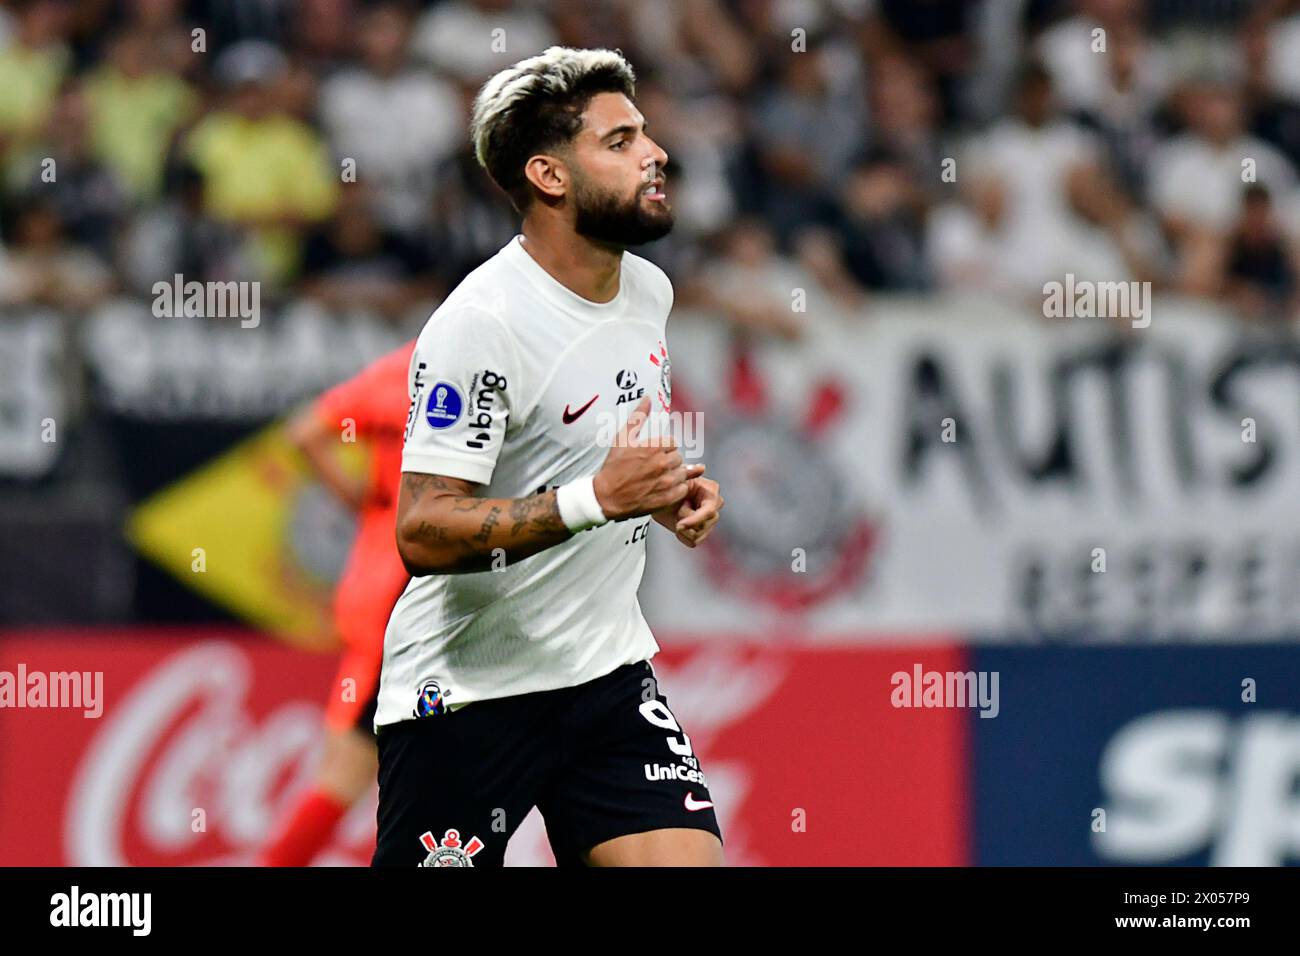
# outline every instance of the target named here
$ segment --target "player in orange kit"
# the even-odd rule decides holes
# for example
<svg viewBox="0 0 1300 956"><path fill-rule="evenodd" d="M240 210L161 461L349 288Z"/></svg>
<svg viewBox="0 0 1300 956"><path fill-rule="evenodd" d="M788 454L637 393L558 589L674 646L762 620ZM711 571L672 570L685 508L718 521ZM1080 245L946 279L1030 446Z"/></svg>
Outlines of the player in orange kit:
<svg viewBox="0 0 1300 956"><path fill-rule="evenodd" d="M373 721L385 630L391 610L409 578L395 545L396 508L404 430L410 401L407 386L408 369L414 346L413 341L374 362L355 377L332 388L290 422L289 433L325 485L360 515L359 528L333 601L335 625L346 647L326 710L324 754L314 782L276 830L257 861L264 866L306 866L329 841L342 815L376 783L377 763ZM336 446L349 427L370 447L369 475L359 482L341 467Z"/></svg>

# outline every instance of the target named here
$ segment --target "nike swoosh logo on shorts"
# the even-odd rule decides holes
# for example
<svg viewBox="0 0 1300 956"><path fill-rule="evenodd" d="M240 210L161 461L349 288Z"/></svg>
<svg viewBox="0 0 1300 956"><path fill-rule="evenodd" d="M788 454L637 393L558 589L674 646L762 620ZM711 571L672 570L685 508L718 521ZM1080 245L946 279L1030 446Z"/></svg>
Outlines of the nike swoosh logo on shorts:
<svg viewBox="0 0 1300 956"><path fill-rule="evenodd" d="M600 396L597 394L579 409L575 412L570 411L567 403L562 416L564 424L570 424L583 414Z"/></svg>
<svg viewBox="0 0 1300 956"><path fill-rule="evenodd" d="M712 801L701 801L694 799L694 795L688 792L685 797L684 803L685 807L688 811L696 811L714 806Z"/></svg>

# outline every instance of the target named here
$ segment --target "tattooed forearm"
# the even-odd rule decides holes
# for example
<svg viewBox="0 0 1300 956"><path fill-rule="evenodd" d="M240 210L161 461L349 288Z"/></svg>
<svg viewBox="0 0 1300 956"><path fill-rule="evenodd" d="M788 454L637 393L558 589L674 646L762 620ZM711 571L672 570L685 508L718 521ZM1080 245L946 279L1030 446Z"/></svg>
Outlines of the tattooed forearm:
<svg viewBox="0 0 1300 956"><path fill-rule="evenodd" d="M409 472L403 472L402 481L410 496L412 502L417 503L429 491L445 492L456 492L461 489L448 483L442 476Z"/></svg>
<svg viewBox="0 0 1300 956"><path fill-rule="evenodd" d="M422 520L416 529L416 535L423 540L428 541L435 541L442 542L447 540L448 536L447 528L441 525L435 525Z"/></svg>
<svg viewBox="0 0 1300 956"><path fill-rule="evenodd" d="M398 508L398 547L405 565L412 575L468 573L488 569L503 550L514 563L573 537L560 517L555 490L519 499L477 497L475 485L466 480L404 472Z"/></svg>
<svg viewBox="0 0 1300 956"><path fill-rule="evenodd" d="M544 493L512 501L510 510L513 523L510 533L511 537L516 537L526 530L534 532L548 532L559 531L565 528L559 512L556 494L553 490Z"/></svg>
<svg viewBox="0 0 1300 956"><path fill-rule="evenodd" d="M474 536L474 540L484 543L488 542L491 536L492 529L498 522L502 509L497 506L493 506L487 516L484 520L479 532Z"/></svg>

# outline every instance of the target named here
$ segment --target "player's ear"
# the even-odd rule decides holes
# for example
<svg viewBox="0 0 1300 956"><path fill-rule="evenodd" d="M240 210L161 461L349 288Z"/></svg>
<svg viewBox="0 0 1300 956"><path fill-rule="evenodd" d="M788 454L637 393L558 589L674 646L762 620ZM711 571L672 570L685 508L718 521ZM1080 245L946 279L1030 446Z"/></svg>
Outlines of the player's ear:
<svg viewBox="0 0 1300 956"><path fill-rule="evenodd" d="M559 200L566 195L569 185L569 171L563 162L556 156L547 154L537 154L529 158L525 166L525 175L529 182L546 197Z"/></svg>

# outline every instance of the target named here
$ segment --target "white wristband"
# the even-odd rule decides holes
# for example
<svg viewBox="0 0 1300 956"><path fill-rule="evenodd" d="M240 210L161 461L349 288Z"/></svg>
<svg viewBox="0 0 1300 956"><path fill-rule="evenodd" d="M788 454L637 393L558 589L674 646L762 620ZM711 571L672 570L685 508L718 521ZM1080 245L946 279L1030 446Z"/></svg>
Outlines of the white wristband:
<svg viewBox="0 0 1300 956"><path fill-rule="evenodd" d="M576 533L587 529L605 524L608 520L601 507L594 491L594 476L587 476L562 485L557 491L557 503L562 520L568 529Z"/></svg>

